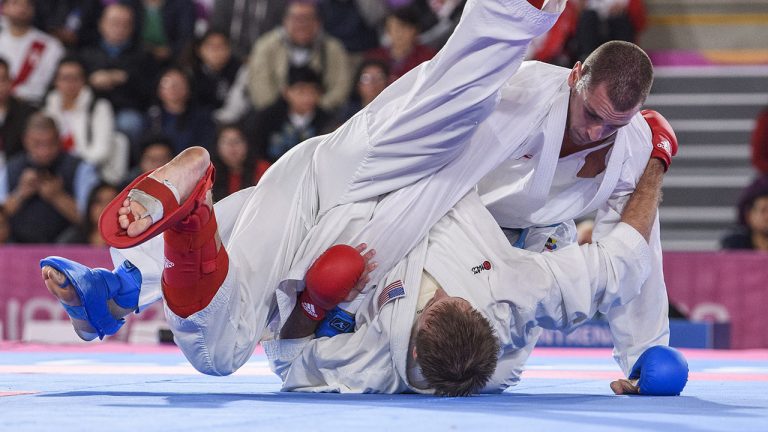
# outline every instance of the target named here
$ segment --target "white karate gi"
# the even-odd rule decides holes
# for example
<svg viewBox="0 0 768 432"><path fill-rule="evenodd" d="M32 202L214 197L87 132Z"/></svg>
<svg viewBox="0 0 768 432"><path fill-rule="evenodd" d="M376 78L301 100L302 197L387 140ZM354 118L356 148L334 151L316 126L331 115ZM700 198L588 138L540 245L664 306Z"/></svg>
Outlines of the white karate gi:
<svg viewBox="0 0 768 432"><path fill-rule="evenodd" d="M493 218L485 208L476 192L471 191L431 229L428 239L423 241L384 278L374 296L368 296L363 308L356 313L356 331L327 338L265 341L263 345L274 369L284 381L283 390L389 393L412 392L428 393L432 390L418 390L407 378L406 367L409 354L409 339L414 321L422 271L427 270L449 295L465 298L490 321L500 342L499 362L495 373L483 392L500 392L519 381L523 366L533 348L542 328L568 331L587 320L598 311L605 313L634 299L650 270L650 249L644 238L634 229L623 223L618 224L611 233L594 244L580 246L573 244L551 253L537 253L511 247ZM394 300L381 299L379 293L388 285L399 280L406 294Z"/></svg>
<svg viewBox="0 0 768 432"><path fill-rule="evenodd" d="M378 251L379 269L372 274L372 281L388 271L421 241L432 225L489 171L511 154L509 149L484 141L472 141L468 139L499 101L498 88L519 68L529 40L551 28L563 6L562 0L549 2L558 13L536 10L526 0L468 1L456 32L434 59L418 67L387 88L376 100L331 135L314 138L294 148L271 168L256 187L233 195L215 206L220 232L231 262L227 278L207 308L183 320L166 308L166 315L178 345L198 371L218 376L234 372L249 358L259 340L272 338L291 313L306 270L320 253L333 244L365 242ZM143 273L140 308L159 299L162 268L162 240L158 237L136 248L111 251L116 265L128 258Z"/></svg>
<svg viewBox="0 0 768 432"><path fill-rule="evenodd" d="M545 228L554 224L566 223L597 210L593 239L598 240L607 234L620 219L621 210L645 169L652 148L650 128L640 114L635 115L628 125L619 129L607 158L605 171L593 178L578 178L578 173L592 149L559 158L567 116L569 89L567 82L569 69L537 62L525 62L504 87L500 104L471 140L499 141L500 145L516 147L516 152L478 184L481 198L502 228L545 227L537 229L538 238L530 238L524 247L537 252L542 251L546 241L556 227ZM614 357L626 375L641 353L650 346L667 345L669 340L668 301L663 276L658 216L652 230L650 243L653 253L653 270L643 286L641 295L625 307L613 308L607 316L614 342ZM575 228L572 237L552 235L561 247L575 240Z"/></svg>
<svg viewBox="0 0 768 432"><path fill-rule="evenodd" d="M30 62L34 65L26 80L14 88L13 95L34 104L41 102L56 71L58 63L65 53L63 45L55 38L35 28L31 29L21 37L14 37L8 29L0 30L0 55L8 61L10 76L13 81L19 73L27 58L28 53L33 43L40 42L44 47L39 56L34 56Z"/></svg>

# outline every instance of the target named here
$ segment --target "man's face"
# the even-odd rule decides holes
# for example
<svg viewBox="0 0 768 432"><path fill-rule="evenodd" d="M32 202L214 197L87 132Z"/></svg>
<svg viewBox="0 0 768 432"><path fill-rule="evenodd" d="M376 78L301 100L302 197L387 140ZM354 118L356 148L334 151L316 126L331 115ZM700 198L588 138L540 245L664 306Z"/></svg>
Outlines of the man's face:
<svg viewBox="0 0 768 432"><path fill-rule="evenodd" d="M390 39L393 47L403 48L415 46L417 42L418 30L416 27L393 16L386 18L385 25L386 32Z"/></svg>
<svg viewBox="0 0 768 432"><path fill-rule="evenodd" d="M12 25L23 27L30 25L32 23L34 16L34 7L31 0L5 0L2 4L2 13Z"/></svg>
<svg viewBox="0 0 768 432"><path fill-rule="evenodd" d="M111 45L122 45L130 41L134 29L133 16L131 9L125 6L115 4L106 8L99 23L99 30L104 40Z"/></svg>
<svg viewBox="0 0 768 432"><path fill-rule="evenodd" d="M158 144L150 144L143 152L139 164L143 172L154 170L168 163L173 157L173 156L169 148L164 145Z"/></svg>
<svg viewBox="0 0 768 432"><path fill-rule="evenodd" d="M75 99L83 88L85 84L85 72L79 64L75 63L62 63L56 73L55 82L55 87L64 98L69 99Z"/></svg>
<svg viewBox="0 0 768 432"><path fill-rule="evenodd" d="M289 7L284 19L283 24L289 39L294 44L300 46L308 46L312 44L318 33L320 25L315 6L308 3L294 3Z"/></svg>
<svg viewBox="0 0 768 432"><path fill-rule="evenodd" d="M750 230L761 234L762 235L768 236L768 196L763 196L756 199L752 207L747 214L747 220Z"/></svg>
<svg viewBox="0 0 768 432"><path fill-rule="evenodd" d="M284 96L289 106L290 111L295 114L304 115L312 112L317 108L321 95L319 90L316 84L308 82L298 82L285 88Z"/></svg>
<svg viewBox="0 0 768 432"><path fill-rule="evenodd" d="M24 147L31 161L39 168L49 167L60 153L60 145L59 138L55 131L50 129L37 128L28 130L24 136Z"/></svg>
<svg viewBox="0 0 768 432"><path fill-rule="evenodd" d="M158 95L161 101L166 105L179 104L177 103L185 104L189 97L189 85L187 79L183 74L176 70L170 70L164 74L159 83L158 90Z"/></svg>
<svg viewBox="0 0 768 432"><path fill-rule="evenodd" d="M581 73L581 65L577 63L572 71L568 81L571 91L569 101L568 118L566 128L567 137L577 146L586 145L602 141L617 132L621 127L626 126L640 109L640 104L627 111L618 111L614 109L613 104L608 95L606 84L601 83L588 88Z"/></svg>

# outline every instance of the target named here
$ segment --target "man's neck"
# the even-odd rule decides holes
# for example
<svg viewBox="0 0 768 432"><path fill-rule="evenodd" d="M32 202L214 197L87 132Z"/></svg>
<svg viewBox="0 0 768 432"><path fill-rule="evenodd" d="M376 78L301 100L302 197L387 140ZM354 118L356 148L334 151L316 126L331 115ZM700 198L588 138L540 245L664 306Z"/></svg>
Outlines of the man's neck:
<svg viewBox="0 0 768 432"><path fill-rule="evenodd" d="M9 24L8 29L12 36L17 37L21 37L25 35L30 31L31 27L27 25L23 26L13 25L15 24Z"/></svg>
<svg viewBox="0 0 768 432"><path fill-rule="evenodd" d="M568 135L566 130L563 140L560 153L559 158L563 158L575 153L592 148L600 146L604 144L609 141L614 141L616 134L610 136L602 140L582 145L575 144Z"/></svg>

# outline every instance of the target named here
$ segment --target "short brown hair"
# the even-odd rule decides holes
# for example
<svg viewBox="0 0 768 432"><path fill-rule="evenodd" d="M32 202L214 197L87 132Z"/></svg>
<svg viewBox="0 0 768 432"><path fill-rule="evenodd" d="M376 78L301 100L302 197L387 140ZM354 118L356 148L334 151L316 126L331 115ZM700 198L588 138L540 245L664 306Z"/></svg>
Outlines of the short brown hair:
<svg viewBox="0 0 768 432"><path fill-rule="evenodd" d="M610 41L600 46L586 58L582 67L584 84L590 89L594 89L598 84L605 83L608 96L617 111L627 111L645 102L653 82L653 66L648 56L641 48L634 44L622 41Z"/></svg>
<svg viewBox="0 0 768 432"><path fill-rule="evenodd" d="M39 111L32 114L28 119L26 125L25 131L38 130L52 131L58 138L59 132L58 127L54 119L46 114L43 111Z"/></svg>
<svg viewBox="0 0 768 432"><path fill-rule="evenodd" d="M417 332L415 341L416 355L424 377L439 396L467 396L480 391L490 379L496 368L499 345L489 321L473 308L466 309L452 301L435 305L427 325Z"/></svg>

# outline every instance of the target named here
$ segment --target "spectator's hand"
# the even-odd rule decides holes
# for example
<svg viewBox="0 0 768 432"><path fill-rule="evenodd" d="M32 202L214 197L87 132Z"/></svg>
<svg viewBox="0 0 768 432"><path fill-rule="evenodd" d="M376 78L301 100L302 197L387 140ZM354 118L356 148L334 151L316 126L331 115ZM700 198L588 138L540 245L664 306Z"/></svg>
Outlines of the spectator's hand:
<svg viewBox="0 0 768 432"><path fill-rule="evenodd" d="M114 86L110 71L104 70L100 70L91 74L89 80L91 86L95 89L103 91L107 91L111 90Z"/></svg>
<svg viewBox="0 0 768 432"><path fill-rule="evenodd" d="M61 178L52 175L40 179L39 185L38 192L43 199L47 201L51 201L63 193L64 193L63 186L63 182Z"/></svg>
<svg viewBox="0 0 768 432"><path fill-rule="evenodd" d="M39 177L37 171L31 168L27 168L22 172L19 183L15 192L22 200L25 200L38 192L39 182Z"/></svg>
<svg viewBox="0 0 768 432"><path fill-rule="evenodd" d="M609 16L614 17L625 15L627 12L627 5L620 2L616 2L610 6L609 11Z"/></svg>
<svg viewBox="0 0 768 432"><path fill-rule="evenodd" d="M156 60L162 62L171 58L172 53L170 47L166 46L159 46L157 47L153 47L151 51L152 55L154 56Z"/></svg>

